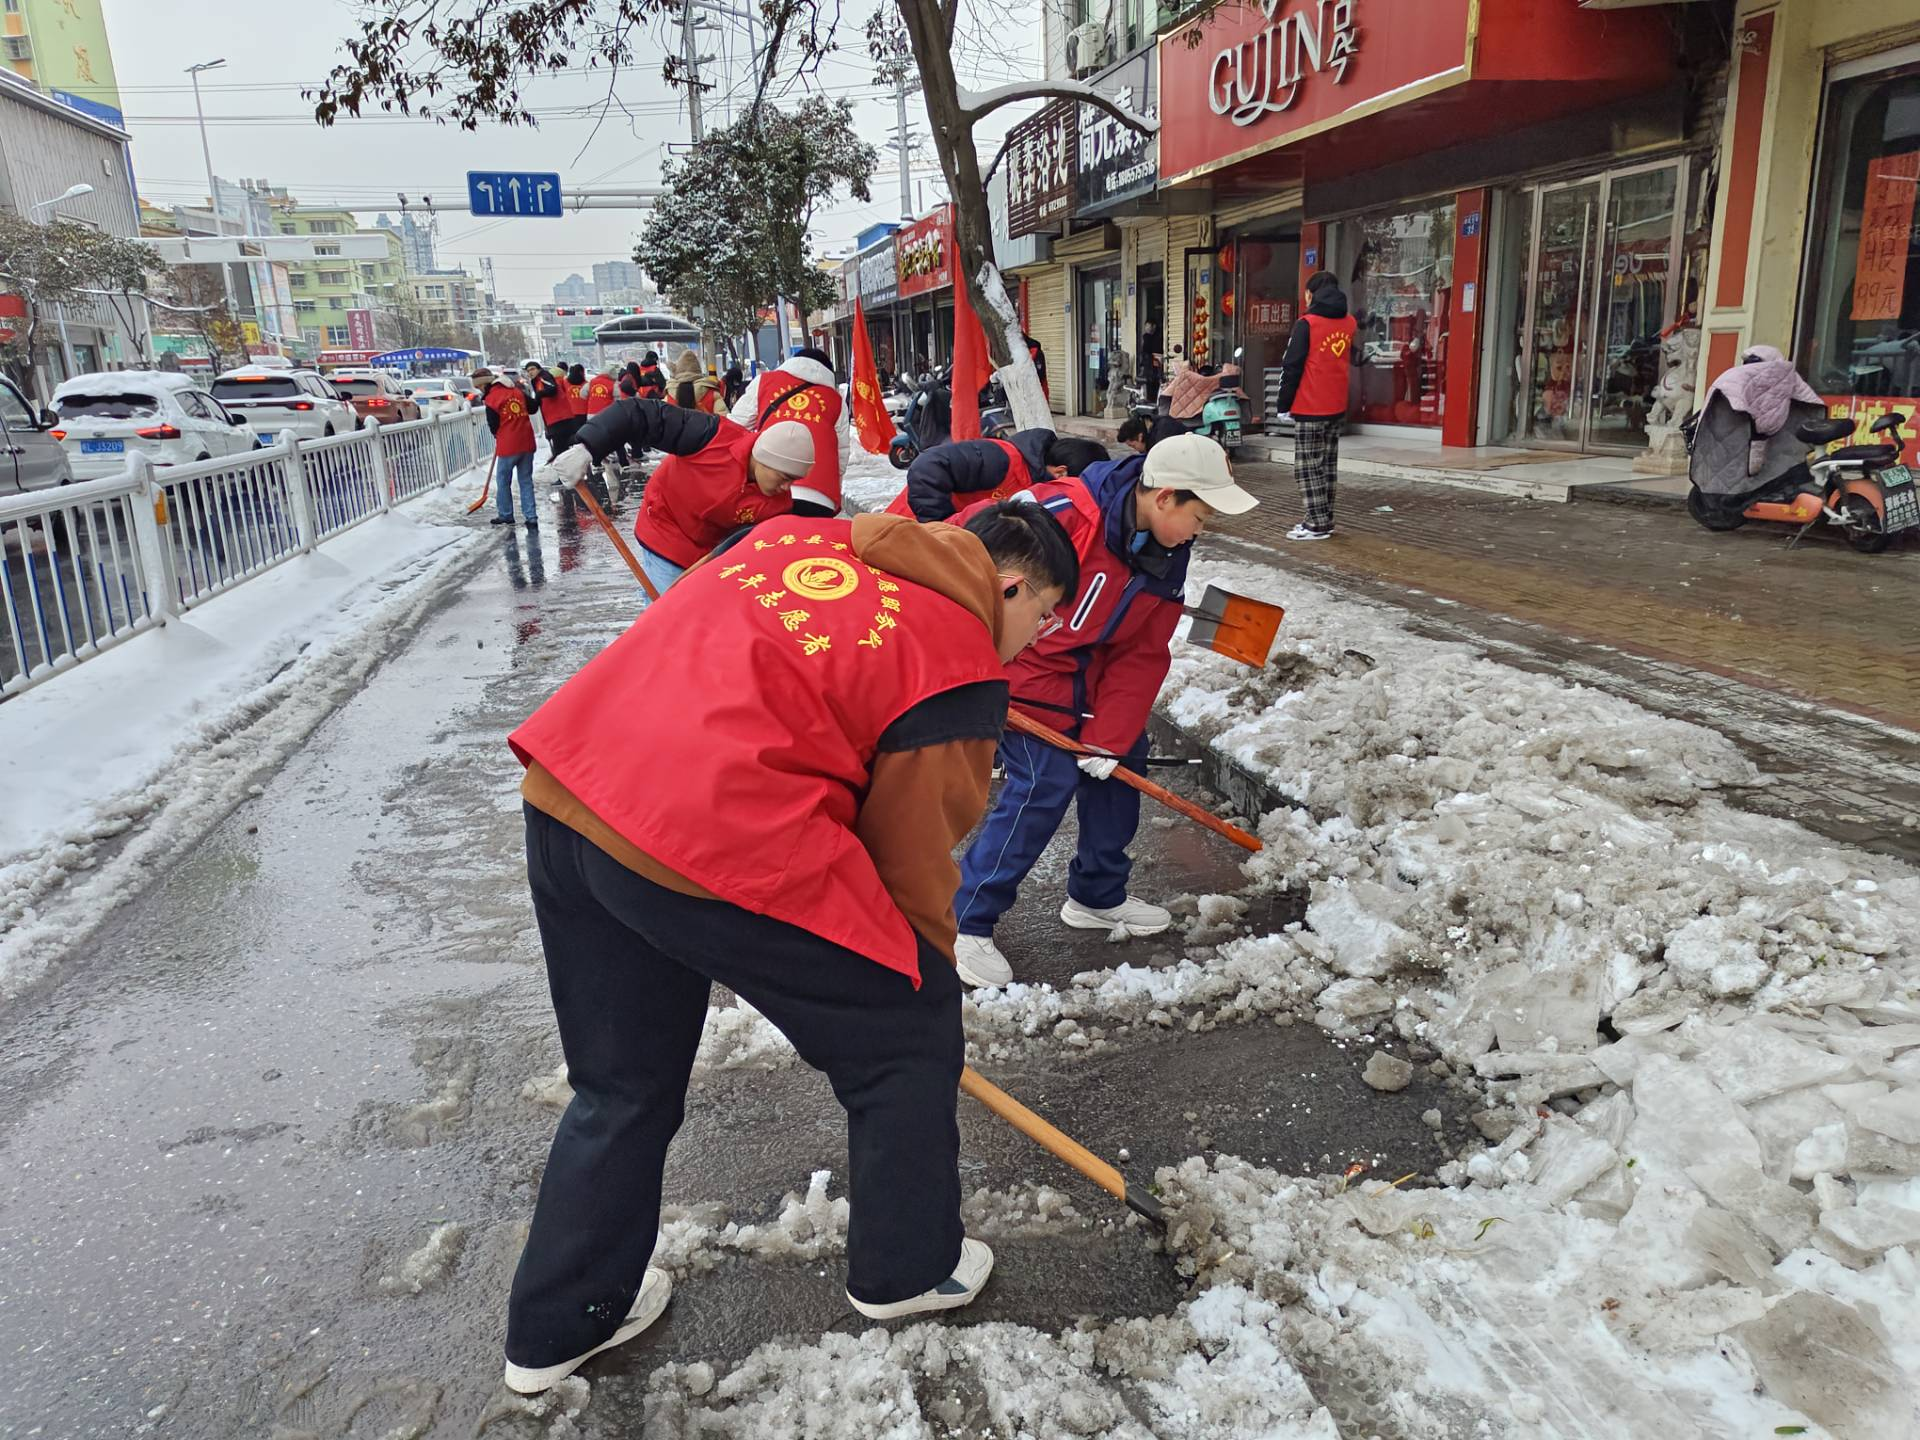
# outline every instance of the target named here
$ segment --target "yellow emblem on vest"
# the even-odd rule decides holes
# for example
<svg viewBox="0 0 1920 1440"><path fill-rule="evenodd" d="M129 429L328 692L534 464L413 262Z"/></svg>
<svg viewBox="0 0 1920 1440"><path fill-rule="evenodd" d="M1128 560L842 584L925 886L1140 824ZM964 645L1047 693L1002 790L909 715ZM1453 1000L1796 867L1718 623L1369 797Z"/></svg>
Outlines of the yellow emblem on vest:
<svg viewBox="0 0 1920 1440"><path fill-rule="evenodd" d="M815 601L827 601L841 598L855 590L859 583L856 571L851 564L834 557L813 557L794 562L783 571L781 583L789 590L804 598Z"/></svg>

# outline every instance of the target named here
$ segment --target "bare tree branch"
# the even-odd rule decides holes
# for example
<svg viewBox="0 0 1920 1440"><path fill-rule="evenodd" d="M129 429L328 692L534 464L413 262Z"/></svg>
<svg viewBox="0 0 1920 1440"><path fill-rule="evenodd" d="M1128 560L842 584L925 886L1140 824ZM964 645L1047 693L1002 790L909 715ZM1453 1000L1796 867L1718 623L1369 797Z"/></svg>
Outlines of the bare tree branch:
<svg viewBox="0 0 1920 1440"><path fill-rule="evenodd" d="M1033 99L1054 98L1075 100L1102 110L1135 131L1150 136L1158 133L1160 122L1139 114L1084 82L1063 80L1020 81L981 93L960 89L956 97L959 109L970 124L976 124L990 113L1005 106Z"/></svg>

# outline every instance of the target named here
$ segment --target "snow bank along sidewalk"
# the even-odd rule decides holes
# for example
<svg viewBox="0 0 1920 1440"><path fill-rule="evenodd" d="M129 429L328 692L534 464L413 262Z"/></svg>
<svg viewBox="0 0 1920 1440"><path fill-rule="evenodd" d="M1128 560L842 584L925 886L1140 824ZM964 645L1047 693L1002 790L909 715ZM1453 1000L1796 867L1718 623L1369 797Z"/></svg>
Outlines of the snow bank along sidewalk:
<svg viewBox="0 0 1920 1440"><path fill-rule="evenodd" d="M1393 1052L1383 1084L1409 1051L1488 1097L1476 1124L1487 1139L1425 1189L1372 1176L1286 1177L1229 1156L1195 1157L1158 1172L1172 1224L1166 1245L1196 1290L1173 1316L1090 1324L1056 1337L1013 1325L917 1326L766 1347L717 1382L711 1366L666 1366L652 1377L649 1415L665 1434L791 1434L898 1435L967 1416L1011 1435L1045 1417L1051 1433L1215 1437L1709 1437L1787 1434L1881 1440L1920 1433L1920 1000L1920 879L1902 865L1739 810L1740 791L1762 780L1723 736L1406 632L1393 613L1272 568L1210 562L1204 551L1193 575L1289 607L1272 662L1260 673L1179 644L1163 708L1180 725L1297 801L1266 816L1253 882L1309 890L1306 927L1206 944L1237 900L1199 897L1182 962L1157 970L1124 964L1050 985L974 993L966 1022L976 1053L1100 1048L1137 1027L1197 1027L1290 1013ZM780 1064L751 1013L709 1036L707 1063Z"/></svg>
<svg viewBox="0 0 1920 1440"><path fill-rule="evenodd" d="M0 996L14 994L139 885L150 869L173 859L239 801L257 775L289 754L386 653L392 634L403 631L440 595L439 583L479 532L453 522L481 483L479 470L353 530L0 705L0 903Z"/></svg>

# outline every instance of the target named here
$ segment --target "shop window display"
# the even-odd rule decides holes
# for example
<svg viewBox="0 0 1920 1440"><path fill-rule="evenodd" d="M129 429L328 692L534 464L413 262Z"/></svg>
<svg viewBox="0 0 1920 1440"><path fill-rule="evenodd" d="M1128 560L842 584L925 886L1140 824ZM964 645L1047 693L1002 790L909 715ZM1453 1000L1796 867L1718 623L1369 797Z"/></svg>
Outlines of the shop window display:
<svg viewBox="0 0 1920 1440"><path fill-rule="evenodd" d="M1449 198L1404 211L1346 219L1330 227L1329 251L1358 327L1359 357L1349 407L1351 416L1362 423L1439 427L1445 413L1446 367L1453 309L1454 202Z"/></svg>
<svg viewBox="0 0 1920 1440"><path fill-rule="evenodd" d="M1813 221L1808 246L1808 291L1797 356L1802 372L1843 414L1856 398L1893 397L1904 411L1920 394L1920 210L1920 63L1836 81L1829 86L1820 141Z"/></svg>

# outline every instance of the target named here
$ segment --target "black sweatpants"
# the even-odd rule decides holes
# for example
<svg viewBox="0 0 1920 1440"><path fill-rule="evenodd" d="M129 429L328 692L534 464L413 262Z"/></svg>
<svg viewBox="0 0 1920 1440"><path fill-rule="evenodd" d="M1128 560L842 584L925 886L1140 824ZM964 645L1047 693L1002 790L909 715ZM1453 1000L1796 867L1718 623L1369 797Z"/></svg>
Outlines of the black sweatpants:
<svg viewBox="0 0 1920 1440"><path fill-rule="evenodd" d="M544 1367L582 1354L612 1336L631 1306L656 1241L665 1151L683 1119L685 1094L714 980L728 986L780 1028L804 1061L826 1074L848 1115L850 1218L847 1290L866 1303L889 1303L923 1293L951 1275L960 1255L957 1088L964 1061L960 983L951 963L922 940L919 955L922 984L794 926L728 904L678 895L630 871L570 829L526 806L529 875L562 1046L575 1094L554 1137L530 1232L513 1282L506 1343L508 1359L525 1367Z"/></svg>

